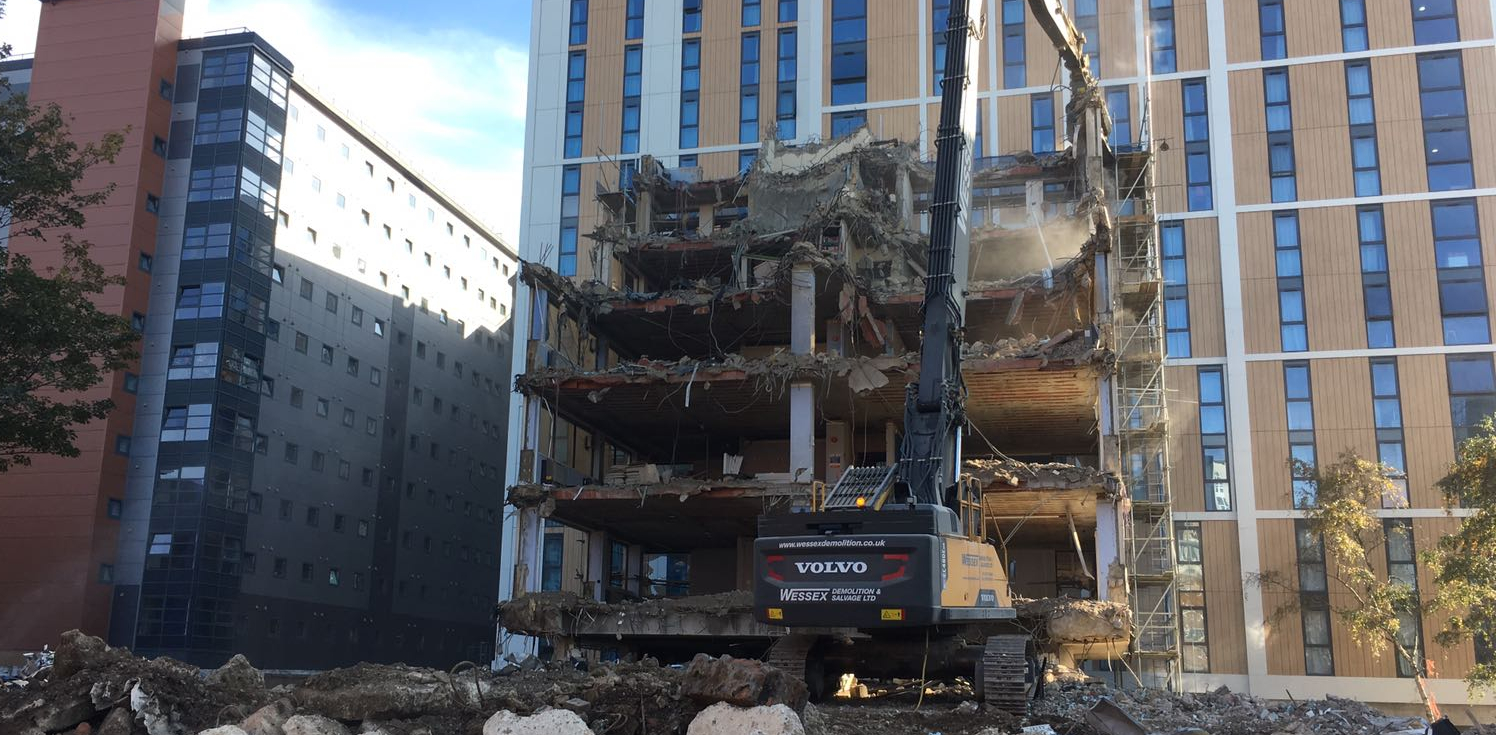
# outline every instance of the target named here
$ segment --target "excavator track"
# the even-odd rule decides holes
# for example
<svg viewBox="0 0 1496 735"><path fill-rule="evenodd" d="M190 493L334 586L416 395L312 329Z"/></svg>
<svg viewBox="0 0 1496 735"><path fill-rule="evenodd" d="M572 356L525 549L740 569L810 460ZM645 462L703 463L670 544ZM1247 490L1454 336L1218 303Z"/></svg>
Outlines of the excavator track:
<svg viewBox="0 0 1496 735"><path fill-rule="evenodd" d="M802 633L789 633L775 641L763 658L763 662L781 670L800 680L805 682L807 657L819 636Z"/></svg>
<svg viewBox="0 0 1496 735"><path fill-rule="evenodd" d="M1027 652L1029 639L1022 635L998 635L987 638L977 677L978 692L987 704L1010 714L1020 717L1027 715L1028 686L1027 677L1029 669Z"/></svg>

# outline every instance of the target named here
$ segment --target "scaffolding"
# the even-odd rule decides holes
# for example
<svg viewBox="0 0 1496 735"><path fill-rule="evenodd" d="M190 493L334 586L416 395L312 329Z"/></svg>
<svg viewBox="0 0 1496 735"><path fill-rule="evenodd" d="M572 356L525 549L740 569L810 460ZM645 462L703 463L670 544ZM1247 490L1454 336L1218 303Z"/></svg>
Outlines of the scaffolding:
<svg viewBox="0 0 1496 735"><path fill-rule="evenodd" d="M1113 250L1109 259L1111 328L1117 362L1111 379L1111 446L1116 467L1129 489L1130 511L1120 520L1127 592L1135 617L1135 635L1124 662L1135 686L1177 689L1179 684L1179 632L1174 582L1175 552L1171 496L1168 480L1168 419L1164 364L1166 352L1162 277L1154 204L1153 155L1150 143L1115 150Z"/></svg>

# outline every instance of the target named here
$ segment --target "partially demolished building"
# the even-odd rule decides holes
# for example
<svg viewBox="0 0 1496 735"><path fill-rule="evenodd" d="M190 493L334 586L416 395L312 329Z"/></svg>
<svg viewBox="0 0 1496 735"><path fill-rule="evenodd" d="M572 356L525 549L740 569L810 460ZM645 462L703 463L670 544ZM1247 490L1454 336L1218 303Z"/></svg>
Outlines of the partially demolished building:
<svg viewBox="0 0 1496 735"><path fill-rule="evenodd" d="M515 386L526 406L518 482L508 496L518 515L511 603L500 607L505 633L540 635L562 652L577 648L608 656L728 651L758 655L784 630L755 623L748 611L757 517L805 506L814 483L834 483L847 467L895 461L906 386L916 373L932 167L910 143L877 139L865 129L830 143L793 147L767 142L753 166L741 175L706 180L696 168L668 168L646 155L612 186L597 185L590 279L574 280L531 262L520 275L531 291L531 339ZM1015 595L1106 602L1028 606L1029 619L1064 661L1113 660L1135 680L1156 685L1172 679L1177 653L1169 581L1173 559L1164 458L1160 279L1153 237L1148 153L1104 150L1097 130L1093 143L1055 153L980 159L974 179L964 375L969 394L966 473L981 480L989 537L1009 562Z"/></svg>

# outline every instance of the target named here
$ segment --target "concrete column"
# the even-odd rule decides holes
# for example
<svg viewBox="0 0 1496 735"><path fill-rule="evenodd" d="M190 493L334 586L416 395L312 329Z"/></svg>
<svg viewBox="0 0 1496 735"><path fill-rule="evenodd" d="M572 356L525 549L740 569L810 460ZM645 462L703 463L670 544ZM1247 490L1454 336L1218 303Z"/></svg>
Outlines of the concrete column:
<svg viewBox="0 0 1496 735"><path fill-rule="evenodd" d="M791 385L790 452L789 470L794 481L808 482L814 479L814 430L815 412L813 383L798 382ZM791 322L791 353L797 355L812 354L815 349L815 305L816 277L813 267L807 263L796 263L792 269Z"/></svg>
<svg viewBox="0 0 1496 735"><path fill-rule="evenodd" d="M605 591L608 584L608 563L610 552L609 539L604 531L589 531L587 537L586 576L584 580L584 596L590 595L596 600L601 601L605 600Z"/></svg>
<svg viewBox="0 0 1496 735"><path fill-rule="evenodd" d="M698 234L703 237L709 236L712 232L714 228L715 204L703 204L698 209Z"/></svg>
<svg viewBox="0 0 1496 735"><path fill-rule="evenodd" d="M1112 584L1122 585L1126 581L1121 579L1113 580L1111 576L1112 566L1120 557L1120 540L1117 501L1104 501L1097 504L1097 525L1095 533L1095 564L1094 573L1096 578L1098 599L1105 600L1113 599Z"/></svg>

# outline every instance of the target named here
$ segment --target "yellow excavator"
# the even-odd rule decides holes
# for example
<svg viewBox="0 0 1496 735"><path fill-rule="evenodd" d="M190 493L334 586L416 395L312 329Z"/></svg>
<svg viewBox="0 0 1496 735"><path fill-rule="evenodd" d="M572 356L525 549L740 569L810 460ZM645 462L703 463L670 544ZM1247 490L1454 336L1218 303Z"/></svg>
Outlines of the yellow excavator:
<svg viewBox="0 0 1496 735"><path fill-rule="evenodd" d="M754 615L759 621L791 630L770 648L767 661L805 679L813 697L824 696L842 673L905 677L960 675L971 677L978 696L997 708L1022 716L1039 675L1030 638L1017 627L1004 562L987 540L979 487L960 476L966 393L961 368L968 255L975 95L968 95L981 31L980 2L951 0L936 151L919 378L907 387L903 439L894 465L850 468L829 491L813 490L809 511L760 517L755 550ZM1028 0L1039 22L1052 39L1073 76L1094 86L1083 50L1084 40L1056 0Z"/></svg>

